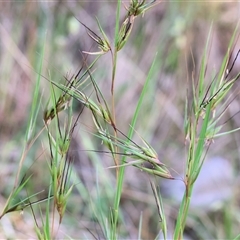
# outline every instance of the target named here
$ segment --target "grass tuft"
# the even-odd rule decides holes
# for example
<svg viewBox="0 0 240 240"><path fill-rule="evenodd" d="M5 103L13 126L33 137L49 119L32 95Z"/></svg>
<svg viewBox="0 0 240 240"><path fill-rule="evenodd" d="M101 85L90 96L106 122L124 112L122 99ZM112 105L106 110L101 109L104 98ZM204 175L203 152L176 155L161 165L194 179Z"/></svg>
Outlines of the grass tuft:
<svg viewBox="0 0 240 240"><path fill-rule="evenodd" d="M78 25L83 26L87 32L86 42L94 42L100 50L94 51L84 46L85 35L79 35L75 28L69 31L62 27L64 23L58 12L66 17L65 21L72 20L59 5L51 19L52 31L50 36L58 36L56 40L61 51L68 47L68 42L63 36L65 29L71 42L80 37L81 44L78 59L81 63L74 74L65 74L63 66L58 72L52 70L48 62L46 78L44 70L45 56L53 48L46 37L44 44L35 47L40 49L35 86L32 95L32 101L21 149L22 153L17 161L9 161L15 165L19 164L15 171L15 181L5 200L0 216L0 220L16 212L30 212L27 216L32 224L37 239L56 239L70 236L72 228L77 232L75 238L96 239L126 239L130 238L147 239L183 239L189 230L197 235L200 231L193 229L199 225L199 229L204 229L200 216L193 218L190 206L194 188L202 171L202 167L212 149L213 144L220 137L226 137L240 129L229 122L235 120L239 110L231 118L228 111L236 101L238 84L240 73L234 69L238 62L240 50L233 56L238 29L236 27L229 42L226 53L216 74L209 77L212 41L214 41L213 24L210 28L197 75L193 73L191 85L184 100L182 86L178 86L173 76L177 76L178 60L187 40L183 38L184 26L175 24L169 35L166 30L166 39L162 39L163 31L160 38L151 30L145 33L145 22L152 26L155 20L159 21L160 1L154 0L130 0L127 6L124 2L125 14L121 15L122 1L118 0L113 14L113 6L109 8L109 14L114 15L115 23L110 22L106 25L101 17L94 17L83 11L85 24L76 17ZM179 164L183 169L184 192L178 209L167 197L167 193L162 188L166 182L176 183L180 177ZM233 217L226 207L224 211L223 233L214 235L239 239L238 230L239 222L237 217ZM135 51L142 53L140 60L130 61ZM169 58L164 59L172 45L177 49ZM56 68L59 63L68 57L64 56L52 61ZM130 74L125 68L134 65L134 71ZM91 21L95 22L99 30L92 30ZM75 16L75 3L70 3ZM92 4L87 2L80 5L83 7ZM151 42L150 35L156 37L155 41ZM174 105L176 98L182 103ZM147 14L148 20L139 17ZM146 53L153 54L151 61ZM169 28L169 23L165 23L164 29ZM206 236L213 236L210 229ZM46 8L41 14L49 14ZM174 63L174 68L169 67L170 62ZM211 221L212 214L205 219ZM185 143L185 162L183 155ZM142 39L143 35L149 39ZM139 47L146 44L146 48ZM181 195L177 189L176 194Z"/></svg>

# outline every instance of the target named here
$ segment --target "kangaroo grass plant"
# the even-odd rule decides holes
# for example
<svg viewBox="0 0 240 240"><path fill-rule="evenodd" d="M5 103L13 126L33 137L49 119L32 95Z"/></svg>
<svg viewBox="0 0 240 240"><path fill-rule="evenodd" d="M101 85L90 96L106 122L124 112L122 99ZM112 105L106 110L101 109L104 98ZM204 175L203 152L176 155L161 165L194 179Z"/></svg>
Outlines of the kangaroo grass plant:
<svg viewBox="0 0 240 240"><path fill-rule="evenodd" d="M14 187L1 213L0 218L11 212L22 211L28 207L31 211L36 233L38 239L48 239L57 238L58 230L56 224L60 226L64 220L64 216L68 213L67 206L75 194L74 189L79 193L78 198L84 199L90 212L89 217L89 222L92 217L99 228L91 229L85 227L94 239L118 239L123 237L122 229L124 225L124 219L121 209L120 201L122 197L126 166L134 167L148 176L159 220L158 227L164 239L168 239L168 222L164 209L164 199L157 185L151 180L161 178L174 181L169 164L159 157L153 146L142 137L138 136L141 141L140 145L132 139L137 131L137 122L142 123L138 117L144 101L148 96L148 88L153 77L157 56L157 52L149 68L129 125L127 134L121 130L116 119L115 108L115 85L119 51L124 49L130 37L134 25L138 18L157 5L160 1L131 0L128 6L124 5L126 12L125 16L120 23L121 0L118 0L117 4L114 40L112 44L99 20L96 18L97 23L101 36L97 34L84 23L78 20L86 30L88 35L99 47L100 51L83 51L83 58L81 67L75 75L66 77L63 83L56 79L52 79L50 72L49 77L45 77L41 74L44 51L43 47L30 116L25 138L25 143L21 157ZM191 85L192 96L187 96L186 103L184 127L186 138L187 155L184 180L185 192L179 208L173 235L173 239L182 239L187 220L193 187L199 175L207 153L214 138L228 134L236 129L224 133L220 132L223 125L219 124L222 117L231 103L231 91L239 79L240 73L230 78L230 74L239 55L239 50L232 64L229 63L237 32L237 27L229 44L228 50L219 71L210 83L206 77L208 49L211 33L209 36L204 53L198 79L194 74ZM90 114L93 126L89 127L90 135L97 142L101 142L101 149L91 149L92 153L108 153L112 159L110 166L104 168L100 158L93 164L102 166L103 175L114 168L114 181L110 183L113 189L103 190L99 184L98 170L96 170L96 200L86 185L76 176L75 159L71 146L77 126L83 125L81 118L83 111ZM30 149L42 132L48 140L45 155L48 168L45 173L49 178L49 184L44 198L39 196L41 192L28 194L23 200L15 201L34 176L28 176L23 170L23 163ZM111 79L106 81L111 97L110 102L102 90L97 75L98 70L96 64L102 56L111 53L110 63ZM35 134L37 118L41 108L42 102L40 95L40 77L49 81L50 97L41 118L43 126L39 133ZM138 235L140 240L143 223L142 214L139 221L139 228ZM75 117L74 103L81 105L81 109ZM90 55L96 56L94 60L88 63ZM84 134L81 134L83 141L87 141ZM36 211L40 212L40 223ZM110 191L107 196L101 196ZM24 175L19 182L20 175Z"/></svg>
<svg viewBox="0 0 240 240"><path fill-rule="evenodd" d="M181 204L178 216L174 235L174 239L182 239L191 198L192 191L196 180L201 170L207 152L211 143L221 129L221 126L216 126L220 119L217 112L224 110L226 111L226 105L230 103L224 102L224 98L229 92L234 84L239 78L239 73L232 79L228 79L229 74L228 65L230 57L230 51L232 48L236 33L236 29L229 45L229 49L222 63L222 65L218 74L213 80L209 86L207 86L205 77L207 65L207 47L206 47L202 61L201 68L197 85L193 83L193 103L190 110L186 112L185 131L188 141L188 156L186 166L184 183L186 188ZM231 72L236 59L235 59L232 66L229 67ZM223 115L222 111L220 117ZM210 40L210 33L209 38Z"/></svg>

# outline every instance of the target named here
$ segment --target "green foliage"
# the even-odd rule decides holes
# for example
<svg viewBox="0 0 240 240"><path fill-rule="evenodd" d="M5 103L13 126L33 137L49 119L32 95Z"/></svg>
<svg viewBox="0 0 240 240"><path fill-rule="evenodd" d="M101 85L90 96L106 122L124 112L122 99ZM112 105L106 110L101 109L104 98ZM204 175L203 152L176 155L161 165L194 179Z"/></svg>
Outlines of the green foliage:
<svg viewBox="0 0 240 240"><path fill-rule="evenodd" d="M79 21L85 28L88 36L97 44L100 52L82 51L83 55L81 66L76 73L71 77L66 76L63 83L48 71L48 78L42 74L46 41L42 46L37 78L33 94L27 129L25 135L22 154L16 174L15 184L8 198L0 216L2 218L9 213L31 209L37 239L57 238L59 225L65 224L65 217L76 214L82 214L83 221L93 223L94 227L82 227L94 238L116 239L129 238L126 216L121 200L124 202L125 190L124 181L128 178L126 168L130 168L138 173L136 182L147 176L148 181L144 180L150 186L158 232L166 240L170 235L169 219L164 197L158 185L163 179L169 181L178 179L175 175L176 168L158 154L161 145L168 145L161 140L156 140L160 147L156 149L149 137L154 131L143 137L135 134L143 123L140 112L146 113L150 112L159 113L162 109L152 102L152 111L145 110L143 106L146 101L155 102L162 97L166 103L165 107L170 115L174 111L167 105L169 96L164 96L156 91L156 70L162 61L163 56L155 51L163 52L164 45L161 50L152 48L153 56L149 65L142 70L139 66L134 74L144 76L144 80L136 92L136 101L125 102L124 109L120 110L122 115L117 113L121 100L125 100L125 95L116 102L117 88L114 83L125 79L120 79L117 71L121 71L119 60L119 51L132 47L130 37L141 15L147 14L160 3L155 0L148 2L144 0L131 0L128 6L124 5L127 12L124 18L120 21L121 0L118 0L114 26L115 32L113 41L110 36L102 21L96 18L99 34L92 30L83 22ZM193 75L191 86L192 96L185 99L185 107L182 131L185 135L187 156L184 166L184 176L185 192L180 204L173 232L173 239L183 239L185 229L189 215L190 202L194 185L199 175L213 139L238 130L237 128L222 132L221 119L232 102L226 100L239 79L239 72L229 79L229 63L237 32L237 27L228 46L228 50L223 60L217 75L209 82L206 74L208 65L208 55L211 38L212 28L210 31L200 66L200 71L198 76ZM48 194L43 197L38 195L43 193L37 191L29 194L22 200L18 201L21 192L28 191L27 186L35 176L34 172L27 178L19 182L19 175L26 174L23 166L26 159L31 158L30 151L36 151L40 148L44 154L45 165L44 174L40 177L50 179L48 186L43 187ZM167 72L175 71L178 66L177 59L181 52L178 48L171 58L166 58L167 66L171 65ZM44 98L40 97L41 89L41 78L47 80L48 99L45 103ZM143 235L144 221L144 214L139 214L139 228L137 232L138 239L147 238ZM226 214L226 235L234 236L230 223L230 214ZM83 159L84 153L90 164L91 171L83 172ZM108 73L103 86L100 81L101 65ZM133 205L140 200L144 202L149 200L132 195ZM131 78L125 90L133 91L135 87ZM41 115L41 130L36 134L38 116ZM145 114L145 119L152 127L152 116ZM80 105L81 109L74 113L73 104ZM77 137L83 149L78 146L73 147ZM108 162L101 154L107 154L111 157ZM86 127L85 131L77 132L82 127ZM98 55L94 60L88 55ZM126 115L128 120L124 122L122 118ZM104 62L108 55L111 60ZM80 152L79 160L75 152ZM37 223L40 215L41 225ZM128 104L134 105L130 110ZM26 171L32 171L30 166ZM180 90L175 91L180 94Z"/></svg>

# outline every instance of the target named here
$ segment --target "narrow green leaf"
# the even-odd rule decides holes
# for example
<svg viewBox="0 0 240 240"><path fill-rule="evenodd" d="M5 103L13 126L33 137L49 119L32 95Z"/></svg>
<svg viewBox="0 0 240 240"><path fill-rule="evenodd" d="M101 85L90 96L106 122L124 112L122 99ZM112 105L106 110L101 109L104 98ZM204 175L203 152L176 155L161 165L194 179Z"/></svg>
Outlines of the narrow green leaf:
<svg viewBox="0 0 240 240"><path fill-rule="evenodd" d="M134 130L133 130L136 124L137 120L142 104L142 103L147 91L148 85L149 84L153 74L154 65L156 60L157 54L156 54L149 71L140 96L134 113L130 126L131 126L128 133L128 139L131 139L133 135ZM115 221L114 223L116 227L118 216L118 212L121 195L123 182L124 175L125 169L124 167L120 167L119 175L117 185L117 189L115 197L114 205L115 217ZM123 156L122 159L122 163L125 163L126 156Z"/></svg>

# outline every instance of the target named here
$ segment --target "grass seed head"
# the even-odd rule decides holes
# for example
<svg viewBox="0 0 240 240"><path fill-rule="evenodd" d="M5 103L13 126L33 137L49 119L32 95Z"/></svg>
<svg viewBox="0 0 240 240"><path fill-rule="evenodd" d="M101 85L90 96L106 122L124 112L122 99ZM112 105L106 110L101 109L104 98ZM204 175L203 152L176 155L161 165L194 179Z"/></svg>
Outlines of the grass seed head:
<svg viewBox="0 0 240 240"><path fill-rule="evenodd" d="M155 6L155 5L159 3L160 2L156 2L156 0L153 0L147 3L146 4L146 0L138 1L140 0L132 0L129 7L127 8L128 12L128 16L137 16L141 14L142 14L146 13L144 12L151 8Z"/></svg>
<svg viewBox="0 0 240 240"><path fill-rule="evenodd" d="M90 52L82 51L85 53L93 55L104 54L111 50L110 43L107 36L106 35L101 27L101 26L98 20L97 20L99 28L103 36L103 38L102 38L99 36L93 31L84 24L81 21L80 23L85 27L90 38L92 38L98 45L98 46L101 51L99 52Z"/></svg>
<svg viewBox="0 0 240 240"><path fill-rule="evenodd" d="M125 44L132 30L133 25L135 16L133 15L129 16L124 20L124 21L121 26L118 36L117 45L116 47L117 51L121 50Z"/></svg>
<svg viewBox="0 0 240 240"><path fill-rule="evenodd" d="M46 125L50 124L51 120L55 118L56 114L57 114L62 111L68 108L71 97L67 94L65 94L60 97L59 98L54 108L53 106L50 110L46 110L44 113L44 117L43 118Z"/></svg>

